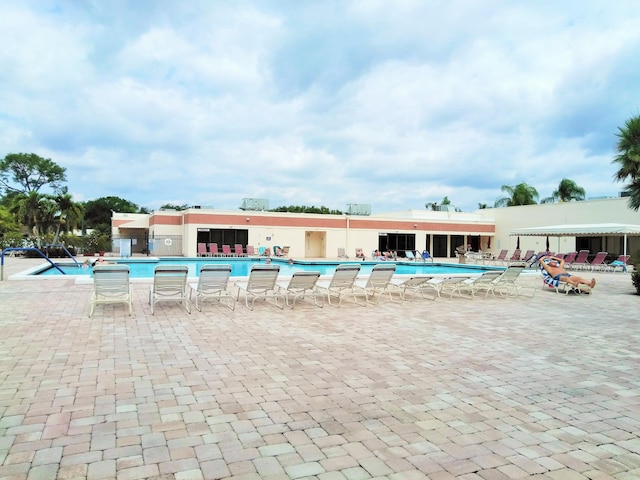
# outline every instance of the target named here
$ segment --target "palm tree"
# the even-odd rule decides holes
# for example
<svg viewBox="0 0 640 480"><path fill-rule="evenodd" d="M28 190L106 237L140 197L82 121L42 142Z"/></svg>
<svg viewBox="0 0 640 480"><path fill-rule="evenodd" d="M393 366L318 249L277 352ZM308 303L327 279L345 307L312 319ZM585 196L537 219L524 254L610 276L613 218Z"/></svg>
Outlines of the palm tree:
<svg viewBox="0 0 640 480"><path fill-rule="evenodd" d="M502 185L501 190L510 196L496 200L494 207L512 206L536 204L536 200L539 195L536 189L523 182L515 186Z"/></svg>
<svg viewBox="0 0 640 480"><path fill-rule="evenodd" d="M31 191L27 193L19 193L12 197L12 203L10 210L18 219L21 223L32 229L33 236L34 236L39 247L41 243L40 235L43 231L43 221L47 216L49 202L46 196L35 191Z"/></svg>
<svg viewBox="0 0 640 480"><path fill-rule="evenodd" d="M626 121L624 128L619 128L617 150L619 154L614 159L612 163L618 164L619 168L615 175L616 181L628 181L624 188L624 192L629 195L629 207L637 212L640 208L640 115Z"/></svg>
<svg viewBox="0 0 640 480"><path fill-rule="evenodd" d="M64 187L58 195L54 199L58 211L56 232L53 241L54 244L58 242L59 235L61 230L68 232L79 225L82 219L83 213L82 206L78 203L73 201L72 197L68 192L67 187Z"/></svg>
<svg viewBox="0 0 640 480"><path fill-rule="evenodd" d="M568 202L574 200L579 201L584 200L586 193L584 188L580 187L572 180L563 177L557 189L552 193L551 197L548 197L542 200L541 203L551 203L556 201L563 202Z"/></svg>

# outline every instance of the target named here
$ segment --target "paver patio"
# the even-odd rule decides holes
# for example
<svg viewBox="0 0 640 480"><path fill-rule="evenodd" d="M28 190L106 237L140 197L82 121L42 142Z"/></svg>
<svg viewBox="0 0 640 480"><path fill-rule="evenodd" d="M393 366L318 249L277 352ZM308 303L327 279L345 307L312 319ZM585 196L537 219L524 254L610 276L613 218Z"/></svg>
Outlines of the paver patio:
<svg viewBox="0 0 640 480"><path fill-rule="evenodd" d="M98 306L92 319L87 318L91 286L66 279L0 282L0 479L104 478L131 479L371 479L609 479L640 479L640 301L627 274L598 273L595 294L564 296L540 289L533 298L412 300L402 304L382 303L364 308L347 301L339 308L303 302L283 311L259 302L253 312L239 304L235 311L210 303L189 314L177 304L159 305L153 317L148 304L149 282L134 282L134 314L130 318L124 305ZM9 258L5 275L27 268L27 260Z"/></svg>

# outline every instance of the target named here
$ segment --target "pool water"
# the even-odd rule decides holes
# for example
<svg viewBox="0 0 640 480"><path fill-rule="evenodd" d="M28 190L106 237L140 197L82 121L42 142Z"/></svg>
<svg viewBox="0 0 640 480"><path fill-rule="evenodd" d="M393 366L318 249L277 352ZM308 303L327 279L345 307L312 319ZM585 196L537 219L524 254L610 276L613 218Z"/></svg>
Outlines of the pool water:
<svg viewBox="0 0 640 480"><path fill-rule="evenodd" d="M109 263L125 264L129 266L131 278L152 278L155 267L159 265L187 265L189 269L188 277L197 277L202 266L206 264L228 264L232 266L231 277L245 277L250 275L251 266L259 264L265 265L265 259L244 259L222 258L218 259L188 258L150 258L148 259L133 259L109 260ZM467 265L430 263L396 262L396 274L421 275L438 274L460 275L469 274L480 274L486 271L497 269L493 267L474 265ZM288 261L274 260L272 264L280 266L280 275L289 276L298 271L318 271L323 275L333 275L337 265L346 263L360 264L362 275L368 275L376 264L386 262L327 262L297 261L290 265ZM93 269L80 267L68 262L57 262L58 266L68 275L80 275L91 276ZM49 265L48 267L33 274L43 276L59 276L63 275L55 268Z"/></svg>

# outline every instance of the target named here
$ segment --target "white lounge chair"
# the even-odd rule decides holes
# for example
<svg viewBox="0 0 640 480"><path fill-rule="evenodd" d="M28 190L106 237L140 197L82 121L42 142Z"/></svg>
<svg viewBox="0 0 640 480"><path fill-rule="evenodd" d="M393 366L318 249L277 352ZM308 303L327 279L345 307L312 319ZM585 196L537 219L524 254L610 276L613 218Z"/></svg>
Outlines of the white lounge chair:
<svg viewBox="0 0 640 480"><path fill-rule="evenodd" d="M195 293L195 306L198 311L201 311L201 304L205 299L210 298L215 299L220 303L223 297L227 299L227 305L231 310L235 309L236 299L234 293L227 290L229 278L232 270L232 266L228 264L205 264L200 269L198 283L189 284L191 288L189 296L191 302Z"/></svg>
<svg viewBox="0 0 640 480"><path fill-rule="evenodd" d="M303 299L306 297L311 297L316 305L322 308L324 295L317 287L317 282L320 277L320 272L314 271L301 271L295 272L288 283L278 283L281 292L285 298L285 302L289 307L294 308L297 299ZM318 301L320 298L320 304Z"/></svg>
<svg viewBox="0 0 640 480"><path fill-rule="evenodd" d="M491 271L485 272L481 275L473 278L468 279L456 285L452 293L457 293L461 296L467 294L471 298L475 297L479 293L485 291L485 298L487 297L489 292L491 292L498 279L502 276L503 271Z"/></svg>
<svg viewBox="0 0 640 480"><path fill-rule="evenodd" d="M452 299L456 292L459 296L463 296L463 292L462 288L465 281L469 280L470 276L453 276L444 278L437 282L438 283L434 282L437 292L438 297L447 296Z"/></svg>
<svg viewBox="0 0 640 480"><path fill-rule="evenodd" d="M495 295L506 297L514 297L519 295L528 290L532 293L528 296L534 297L536 289L530 287L526 287L518 283L517 281L526 266L523 262L519 264L511 265L496 279L491 284L491 292Z"/></svg>
<svg viewBox="0 0 640 480"><path fill-rule="evenodd" d="M93 268L94 288L91 299L89 317L92 317L96 304L125 303L129 306L129 315L132 315L132 294L129 269L128 265L98 265Z"/></svg>
<svg viewBox="0 0 640 480"><path fill-rule="evenodd" d="M155 314L155 304L160 302L172 301L182 303L189 314L190 312L190 306L187 281L188 267L183 265L160 265L155 267L154 272L153 283L150 290L149 299L152 314Z"/></svg>
<svg viewBox="0 0 640 480"><path fill-rule="evenodd" d="M353 284L356 290L364 294L366 302L369 303L378 293L377 301L373 302L374 304L378 304L384 293L388 294L392 302L394 301L389 286L392 278L396 270L396 264L376 264L373 268L367 280L357 281Z"/></svg>
<svg viewBox="0 0 640 480"><path fill-rule="evenodd" d="M239 300L241 291L244 291L245 301L245 305L252 311L257 298L266 300L273 297L275 305L282 310L285 304L281 305L277 302L283 295L280 293L276 283L280 268L280 265L254 265L251 269L249 277L246 282L236 282L235 284L238 289L237 298ZM248 302L251 297L251 303Z"/></svg>
<svg viewBox="0 0 640 480"><path fill-rule="evenodd" d="M337 266L332 278L330 281L323 281L321 280L317 282L318 287L326 292L328 303L333 306L340 306L345 295L352 295L356 304L366 307L366 303L361 303L358 301L355 289L355 282L360 269L360 264L341 264ZM337 304L332 302L334 295L338 302Z"/></svg>
<svg viewBox="0 0 640 480"><path fill-rule="evenodd" d="M418 292L424 298L436 299L438 290L436 284L432 282L434 277L430 276L416 276L403 280L391 279L391 285L393 289L398 291L401 299L403 302L407 297L407 293L411 293L411 297L414 297ZM426 293L432 293L433 297L426 295Z"/></svg>
<svg viewBox="0 0 640 480"><path fill-rule="evenodd" d="M407 250L406 252L405 250L405 255L407 259L407 260L414 261L416 260L416 256L415 256L413 251L411 251Z"/></svg>
<svg viewBox="0 0 640 480"><path fill-rule="evenodd" d="M347 259L349 258L346 252L345 248L340 247L339 249L338 247L338 252L337 257L338 259L342 258Z"/></svg>

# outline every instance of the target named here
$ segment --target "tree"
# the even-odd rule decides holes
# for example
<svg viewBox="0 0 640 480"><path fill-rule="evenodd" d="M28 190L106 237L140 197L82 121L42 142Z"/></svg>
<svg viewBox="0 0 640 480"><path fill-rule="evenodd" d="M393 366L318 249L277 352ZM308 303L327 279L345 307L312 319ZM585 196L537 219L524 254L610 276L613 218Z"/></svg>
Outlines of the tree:
<svg viewBox="0 0 640 480"><path fill-rule="evenodd" d="M67 232L77 227L81 224L83 216L83 209L80 203L75 202L65 186L62 190L54 199L57 209L57 223L55 235L53 240L53 244L57 243L61 230Z"/></svg>
<svg viewBox="0 0 640 480"><path fill-rule="evenodd" d="M111 228L111 222L112 212L125 213L138 213L139 207L134 203L116 196L108 196L89 201L84 204L84 216L86 228L99 228L100 225L104 230L106 225L109 232Z"/></svg>
<svg viewBox="0 0 640 480"><path fill-rule="evenodd" d="M53 191L57 191L61 186L61 182L66 181L65 173L66 169L58 165L50 159L46 159L34 154L17 153L19 154L7 154L4 159L0 161L0 184L2 184L7 192L11 191L24 193L39 192L42 187L49 186ZM14 186L16 183L19 187Z"/></svg>
<svg viewBox="0 0 640 480"><path fill-rule="evenodd" d="M160 209L168 209L172 210L181 211L185 210L189 208L188 204L179 205L168 203L161 206Z"/></svg>
<svg viewBox="0 0 640 480"><path fill-rule="evenodd" d="M48 221L51 210L51 201L47 196L34 191L26 193L20 193L12 196L12 202L10 210L16 217L20 223L30 228L38 246L41 245L40 235L45 231L45 225Z"/></svg>
<svg viewBox="0 0 640 480"><path fill-rule="evenodd" d="M560 182L558 188L554 191L550 197L543 199L541 203L552 203L556 201L563 202L568 202L574 200L579 201L585 199L586 192L585 192L584 188L580 187L572 180L564 178Z"/></svg>
<svg viewBox="0 0 640 480"><path fill-rule="evenodd" d="M618 154L614 159L612 163L617 164L619 168L614 176L617 182L628 182L624 187L624 191L629 197L628 206L637 212L640 208L640 115L627 120L623 129L619 127L617 148Z"/></svg>
<svg viewBox="0 0 640 480"><path fill-rule="evenodd" d="M512 206L536 204L539 195L536 189L523 182L515 186L502 185L501 190L506 193L510 196L496 200L494 207Z"/></svg>

